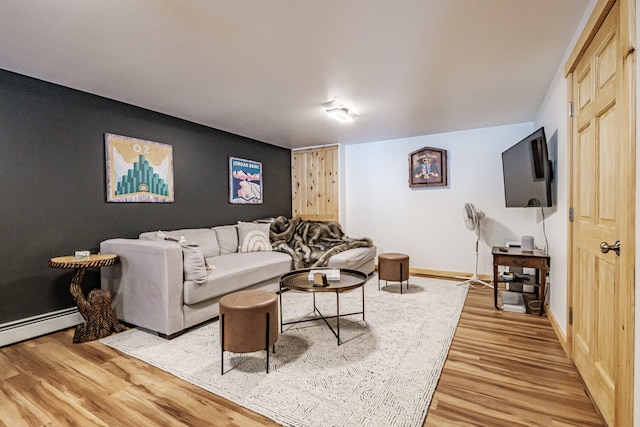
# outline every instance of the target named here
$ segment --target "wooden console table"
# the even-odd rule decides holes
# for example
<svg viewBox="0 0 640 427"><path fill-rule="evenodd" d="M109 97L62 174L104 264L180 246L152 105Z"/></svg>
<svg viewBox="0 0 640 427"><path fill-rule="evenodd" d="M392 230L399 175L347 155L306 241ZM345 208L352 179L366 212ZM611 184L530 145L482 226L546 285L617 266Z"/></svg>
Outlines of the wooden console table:
<svg viewBox="0 0 640 427"><path fill-rule="evenodd" d="M539 315L543 315L544 309L546 286L546 278L550 263L550 257L540 250L528 251L523 251L519 248L506 248L497 246L492 248L493 263L494 304L496 309L499 309L497 301L499 277L498 274L498 266L513 266L536 269L535 279L534 283L525 282L525 284L531 284L538 287L538 296L541 302L541 306ZM512 283L520 283L517 279Z"/></svg>
<svg viewBox="0 0 640 427"><path fill-rule="evenodd" d="M76 326L73 343L81 343L106 337L115 332L121 332L125 330L124 326L118 322L117 318L111 307L111 295L109 290L95 289L91 290L87 298L84 297L81 285L87 268L93 268L110 266L119 263L119 255L109 254L94 254L78 259L72 256L53 257L49 262L50 267L55 268L76 269L71 282L70 291L85 322Z"/></svg>

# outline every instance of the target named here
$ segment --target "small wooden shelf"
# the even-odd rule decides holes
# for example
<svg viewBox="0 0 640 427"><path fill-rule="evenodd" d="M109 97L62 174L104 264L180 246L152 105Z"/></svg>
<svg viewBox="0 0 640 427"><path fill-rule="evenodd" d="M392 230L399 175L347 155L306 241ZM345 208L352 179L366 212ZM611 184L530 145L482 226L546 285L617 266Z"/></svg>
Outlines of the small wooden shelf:
<svg viewBox="0 0 640 427"><path fill-rule="evenodd" d="M539 287L541 286L538 282L537 278L534 275L533 277L529 276L528 278L515 278L511 280L506 280L500 275L497 282L500 283L505 283L510 284L508 283L518 284L529 285Z"/></svg>
<svg viewBox="0 0 640 427"><path fill-rule="evenodd" d="M523 251L519 248L510 248L492 247L493 262L494 292L494 304L496 309L500 309L497 302L498 288L498 283L515 283L536 286L541 304L540 315L542 315L544 310L544 303L546 292L546 277L550 262L550 257L543 252L538 250L530 251ZM528 279L522 278L517 278L507 281L498 273L498 266L513 266L536 269L536 274Z"/></svg>

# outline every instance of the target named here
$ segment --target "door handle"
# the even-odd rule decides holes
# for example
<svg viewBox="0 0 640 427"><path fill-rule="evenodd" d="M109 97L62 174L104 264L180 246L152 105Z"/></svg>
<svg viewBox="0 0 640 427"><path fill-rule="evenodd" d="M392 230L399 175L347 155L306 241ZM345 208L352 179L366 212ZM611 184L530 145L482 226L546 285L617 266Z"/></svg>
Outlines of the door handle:
<svg viewBox="0 0 640 427"><path fill-rule="evenodd" d="M620 241L618 240L612 245L610 245L603 241L600 245L600 249L602 253L608 253L610 249L611 250L615 251L616 255L620 256Z"/></svg>

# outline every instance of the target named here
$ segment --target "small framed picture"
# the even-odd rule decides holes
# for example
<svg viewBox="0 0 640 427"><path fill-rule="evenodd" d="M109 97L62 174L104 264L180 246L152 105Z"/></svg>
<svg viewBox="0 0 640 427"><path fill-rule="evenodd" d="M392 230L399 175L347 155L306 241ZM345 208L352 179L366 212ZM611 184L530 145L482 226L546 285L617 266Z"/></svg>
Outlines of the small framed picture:
<svg viewBox="0 0 640 427"><path fill-rule="evenodd" d="M447 155L446 150L429 147L425 147L409 154L409 188L420 187L447 186Z"/></svg>
<svg viewBox="0 0 640 427"><path fill-rule="evenodd" d="M262 166L262 162L232 157L229 157L229 171L230 203L235 204L263 204Z"/></svg>

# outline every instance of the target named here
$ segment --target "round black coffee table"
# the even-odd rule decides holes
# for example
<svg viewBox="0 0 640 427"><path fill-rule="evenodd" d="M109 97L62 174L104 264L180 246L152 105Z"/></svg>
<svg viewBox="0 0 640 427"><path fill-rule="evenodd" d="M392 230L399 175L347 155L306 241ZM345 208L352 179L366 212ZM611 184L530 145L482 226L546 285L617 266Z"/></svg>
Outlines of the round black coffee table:
<svg viewBox="0 0 640 427"><path fill-rule="evenodd" d="M362 314L362 320L365 320L364 285L368 277L366 274L355 270L345 269L339 269L340 276L339 280L329 280L327 286L318 286L314 285L314 281L309 279L309 273L312 271L330 271L338 269L324 268L308 268L306 269L295 270L281 276L280 281L280 290L279 294L280 302L280 321L281 325L280 332L283 333L283 326L286 325L318 320L323 320L335 336L339 345L341 344L340 335L340 318L346 316ZM284 288L296 291L311 292L313 296L313 304L314 312L318 314L317 317L295 321L287 322L283 322L283 310L282 297ZM362 311L343 314L340 314L340 294L358 288L362 288ZM336 316L325 316L320 312L316 306L316 302L315 295L322 292L331 292L336 294ZM336 331L326 319L337 318Z"/></svg>

